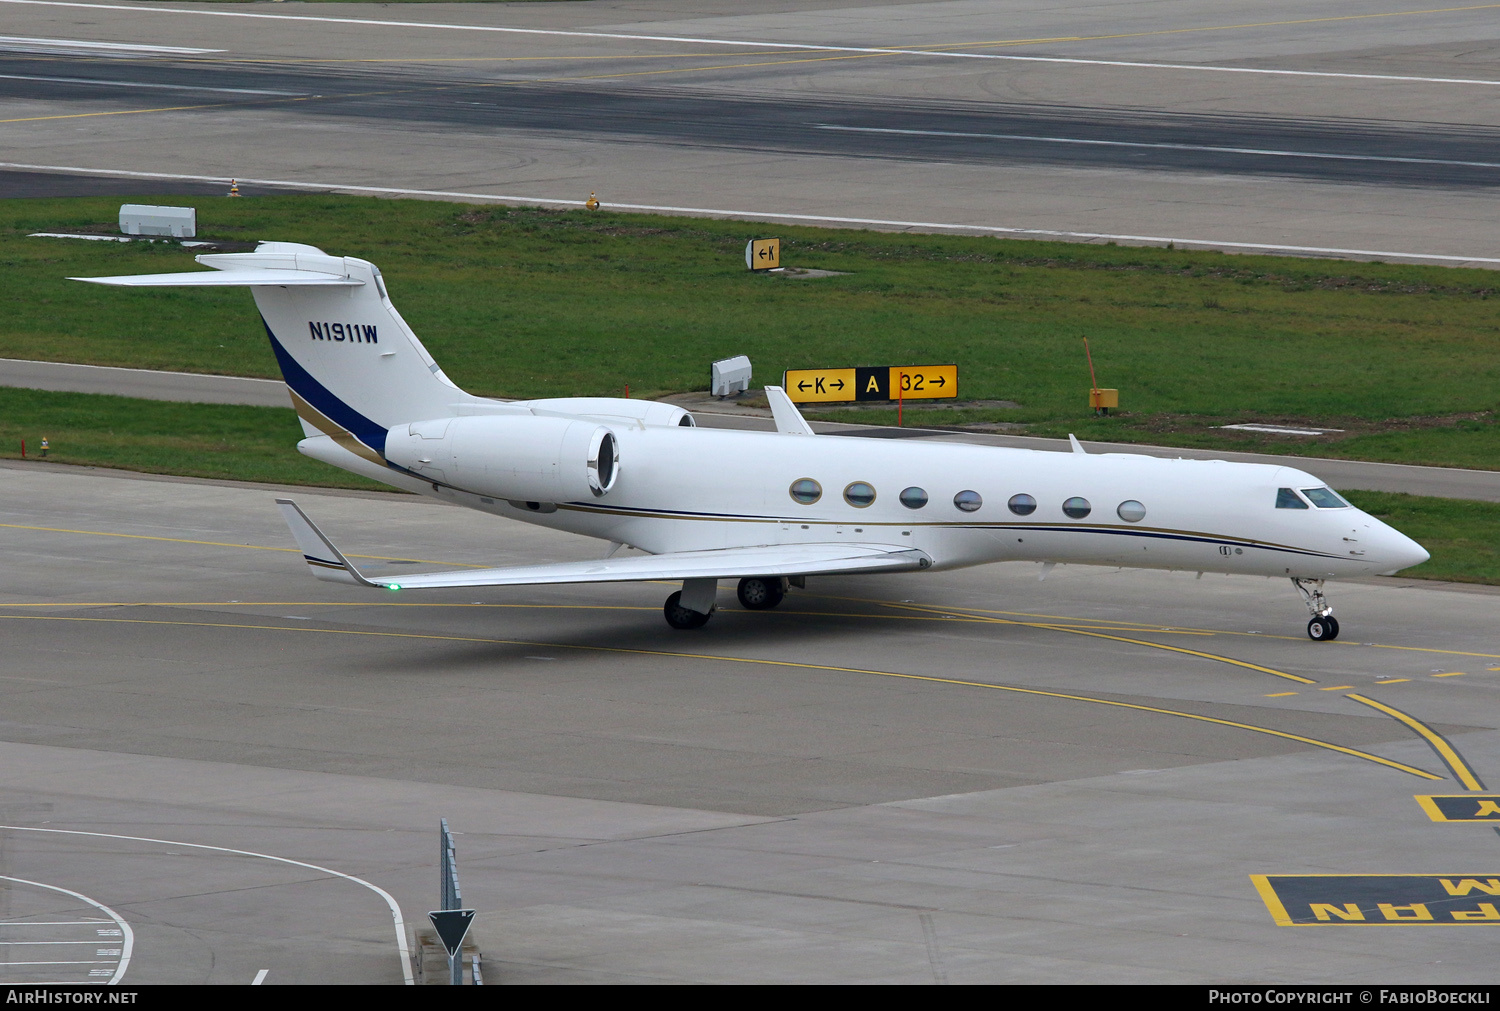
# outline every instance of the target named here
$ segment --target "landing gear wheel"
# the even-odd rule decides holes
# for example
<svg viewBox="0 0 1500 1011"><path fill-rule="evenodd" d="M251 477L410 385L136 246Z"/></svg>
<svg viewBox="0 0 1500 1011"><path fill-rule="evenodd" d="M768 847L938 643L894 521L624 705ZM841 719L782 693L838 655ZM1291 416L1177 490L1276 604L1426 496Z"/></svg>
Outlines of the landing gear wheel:
<svg viewBox="0 0 1500 1011"><path fill-rule="evenodd" d="M703 627L709 620L711 613L701 613L684 607L680 604L681 592L677 591L669 596L664 605L664 615L668 624L675 629L695 629Z"/></svg>
<svg viewBox="0 0 1500 1011"><path fill-rule="evenodd" d="M1309 637L1315 641L1331 641L1337 638L1339 633L1339 624L1336 618L1329 616L1313 617L1308 623L1307 630Z"/></svg>
<svg viewBox="0 0 1500 1011"><path fill-rule="evenodd" d="M737 594L740 603L747 609L755 610L775 608L784 599L785 593L782 587L782 580L778 577L750 577L739 580Z"/></svg>

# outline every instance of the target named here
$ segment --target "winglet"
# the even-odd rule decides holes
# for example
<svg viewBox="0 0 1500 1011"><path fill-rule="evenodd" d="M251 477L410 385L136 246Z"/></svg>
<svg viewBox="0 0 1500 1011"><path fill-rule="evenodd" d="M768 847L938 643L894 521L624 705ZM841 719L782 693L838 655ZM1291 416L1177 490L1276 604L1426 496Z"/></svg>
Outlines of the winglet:
<svg viewBox="0 0 1500 1011"><path fill-rule="evenodd" d="M764 391L772 411L778 433L793 435L815 435L813 431L782 388L778 386L766 386Z"/></svg>
<svg viewBox="0 0 1500 1011"><path fill-rule="evenodd" d="M292 500L277 498L276 502L314 576L321 580L382 589L383 585L365 579L347 559Z"/></svg>
<svg viewBox="0 0 1500 1011"><path fill-rule="evenodd" d="M1086 454L1085 450L1080 443L1071 432L1069 436L1070 445L1073 453L1078 454Z"/></svg>

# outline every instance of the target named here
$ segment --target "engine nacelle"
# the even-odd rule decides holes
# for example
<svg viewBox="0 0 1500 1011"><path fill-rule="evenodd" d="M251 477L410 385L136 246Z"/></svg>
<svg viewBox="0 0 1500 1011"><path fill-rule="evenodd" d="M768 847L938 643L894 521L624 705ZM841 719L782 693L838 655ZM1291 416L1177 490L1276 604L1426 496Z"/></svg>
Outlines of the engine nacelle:
<svg viewBox="0 0 1500 1011"><path fill-rule="evenodd" d="M619 445L614 432L597 422L553 417L505 415L446 418L400 425L388 430L385 451L386 460L422 478L486 496L509 500L549 503L584 500L605 495L615 485L619 472Z"/></svg>

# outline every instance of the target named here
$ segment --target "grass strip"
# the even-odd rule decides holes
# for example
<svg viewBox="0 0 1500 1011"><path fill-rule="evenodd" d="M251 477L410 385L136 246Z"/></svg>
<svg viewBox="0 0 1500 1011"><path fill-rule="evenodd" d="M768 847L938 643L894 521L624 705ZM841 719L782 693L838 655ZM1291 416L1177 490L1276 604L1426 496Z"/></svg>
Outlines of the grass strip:
<svg viewBox="0 0 1500 1011"><path fill-rule="evenodd" d="M0 388L0 458L20 459L22 439L29 459L39 459L41 438L49 439L48 461L190 477L359 489L391 489L302 456L294 447L305 436L292 409L157 401L104 395Z"/></svg>
<svg viewBox="0 0 1500 1011"><path fill-rule="evenodd" d="M667 393L706 388L708 362L744 353L753 359L758 383L777 382L785 367L957 363L963 399L1015 402L1018 408L907 409L909 424L1017 423L1038 434L1373 460L1500 469L1500 321L1494 309L1500 278L1494 271L959 236L897 234L687 218L303 194L236 199L192 197L204 236L230 240L284 239L369 259L380 265L396 304L450 376L475 393L517 397ZM235 289L113 289L67 282L65 276L193 270L191 254L180 247L26 238L30 231L114 231L119 199L0 200L0 265L10 281L0 293L0 356L254 376L277 375L248 292ZM784 264L844 272L811 280L748 273L742 259L747 239L780 235ZM1122 414L1095 419L1088 410L1082 337L1089 337L1100 385L1121 389ZM1282 423L1344 430L1311 440L1221 430L1238 422ZM893 421L893 410L839 414L839 420Z"/></svg>

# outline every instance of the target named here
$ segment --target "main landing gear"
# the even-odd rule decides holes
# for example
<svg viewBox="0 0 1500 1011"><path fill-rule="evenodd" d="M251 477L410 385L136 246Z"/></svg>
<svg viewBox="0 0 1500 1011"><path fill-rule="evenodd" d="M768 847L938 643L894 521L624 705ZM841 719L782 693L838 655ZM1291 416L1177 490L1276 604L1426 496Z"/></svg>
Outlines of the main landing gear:
<svg viewBox="0 0 1500 1011"><path fill-rule="evenodd" d="M664 605L664 615L667 622L672 628L683 630L700 628L705 626L715 609L712 605L706 613L690 609L681 604L682 592L678 591L669 596Z"/></svg>
<svg viewBox="0 0 1500 1011"><path fill-rule="evenodd" d="M1332 616L1332 610L1323 591L1324 579L1305 579L1293 577L1291 580L1303 597L1312 616L1307 627L1308 636L1315 641L1331 641L1338 637L1340 628L1337 619Z"/></svg>
<svg viewBox="0 0 1500 1011"><path fill-rule="evenodd" d="M739 580L737 591L738 600L745 608L753 610L770 609L779 605L785 597L785 579L778 577L750 577Z"/></svg>
<svg viewBox="0 0 1500 1011"><path fill-rule="evenodd" d="M684 630L702 628L715 611L714 597L718 580L708 579L684 580L683 590L674 593L666 599L663 610L666 621L672 628ZM737 588L738 601L747 609L758 610L774 608L784 600L790 580L783 577L747 577L739 581Z"/></svg>

